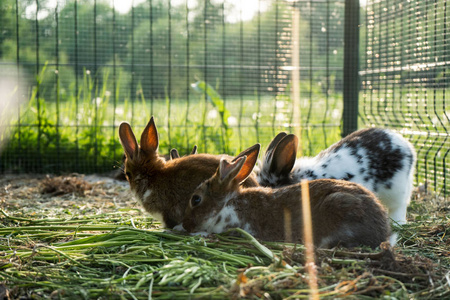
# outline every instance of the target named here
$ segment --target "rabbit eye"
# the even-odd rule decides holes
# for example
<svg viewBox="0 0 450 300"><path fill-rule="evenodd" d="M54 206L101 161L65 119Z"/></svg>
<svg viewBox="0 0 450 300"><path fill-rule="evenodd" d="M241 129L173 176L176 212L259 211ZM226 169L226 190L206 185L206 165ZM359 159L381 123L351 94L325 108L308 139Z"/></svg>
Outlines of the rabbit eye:
<svg viewBox="0 0 450 300"><path fill-rule="evenodd" d="M193 197L192 195L191 202L192 207L194 207L198 205L198 203L199 205L201 201L201 197L198 195L194 195Z"/></svg>

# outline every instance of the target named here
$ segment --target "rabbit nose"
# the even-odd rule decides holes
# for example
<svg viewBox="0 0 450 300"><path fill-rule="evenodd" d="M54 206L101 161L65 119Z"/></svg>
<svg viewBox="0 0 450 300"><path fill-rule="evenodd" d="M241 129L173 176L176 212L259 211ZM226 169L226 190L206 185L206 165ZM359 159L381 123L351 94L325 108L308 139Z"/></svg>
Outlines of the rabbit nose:
<svg viewBox="0 0 450 300"><path fill-rule="evenodd" d="M173 229L177 231L183 232L187 232L186 231L184 228L182 223L177 225L173 228Z"/></svg>

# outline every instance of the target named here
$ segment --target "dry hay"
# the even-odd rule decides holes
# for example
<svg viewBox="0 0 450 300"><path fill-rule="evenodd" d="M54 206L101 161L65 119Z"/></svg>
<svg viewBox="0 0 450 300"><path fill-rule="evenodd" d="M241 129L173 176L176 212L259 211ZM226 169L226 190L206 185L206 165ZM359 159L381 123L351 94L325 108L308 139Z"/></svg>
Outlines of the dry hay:
<svg viewBox="0 0 450 300"><path fill-rule="evenodd" d="M85 192L92 189L92 185L85 181L83 178L76 175L69 176L65 176L51 177L48 174L45 179L41 181L40 186L41 184L40 190L41 194L45 194L49 196L58 196L68 194L75 194L76 196L85 197Z"/></svg>
<svg viewBox="0 0 450 300"><path fill-rule="evenodd" d="M0 180L0 237L2 241L0 245L0 298L126 298L147 299L150 291L154 298L262 298L271 299L290 298L309 298L308 278L304 265L304 248L300 245L273 243L260 243L250 237L224 234L207 237L194 237L163 231L130 197L127 183L103 177L72 175L51 178L42 176L6 176ZM429 299L444 299L450 297L450 268L448 199L416 193L408 213L409 224L397 229L401 238L399 244L393 248L384 243L376 252L366 248L316 250L316 267L321 298L340 297L374 299L383 297Z"/></svg>

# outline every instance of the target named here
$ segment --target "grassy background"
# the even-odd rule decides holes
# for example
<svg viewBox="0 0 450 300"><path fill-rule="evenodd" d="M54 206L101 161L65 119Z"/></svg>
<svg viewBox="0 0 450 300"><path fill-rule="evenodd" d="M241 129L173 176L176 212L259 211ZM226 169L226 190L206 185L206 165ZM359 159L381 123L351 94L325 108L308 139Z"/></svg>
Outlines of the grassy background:
<svg viewBox="0 0 450 300"><path fill-rule="evenodd" d="M301 143L298 155L313 156L340 139L340 130L342 111L342 94L332 91L328 94L318 86L302 82L300 86L300 103L294 104L290 96L290 86L283 94L269 95L223 96L216 92L220 89L219 82L214 87L201 81L192 82L187 98L146 99L140 87L131 95L119 99L121 93L120 74L114 82L107 72L103 73L101 85L96 85L94 77L86 71L76 90L74 85L67 89L55 89L56 97L45 98L43 81L47 80L50 70L44 67L24 105L11 110L5 109L0 112L0 133L0 146L4 146L0 158L0 173L99 173L111 171L121 165L122 151L116 131L121 121L130 122L138 139L150 116L155 116L160 135L160 153L167 154L171 148L177 148L181 154L189 153L194 144L199 146L199 152L236 154L258 142L265 148L278 132L283 131L299 134ZM399 93L384 102L377 101L377 93L361 92L359 109L360 113L360 127L374 126L390 128L399 132L415 146L418 160L416 167L415 184L446 196L449 192L447 181L449 149L449 140L445 134L448 118L445 108L445 91L435 91L425 89L413 97L407 93ZM293 117L294 105L299 105L300 118ZM14 101L21 98L20 92L16 90L10 97Z"/></svg>
<svg viewBox="0 0 450 300"><path fill-rule="evenodd" d="M268 96L260 95L224 98L216 92L215 88L200 81L192 83L189 99L147 99L137 90L138 100L130 101L132 97L119 100L115 95L119 95L119 84L115 91L109 91L110 84L107 74L103 76L103 86L96 88L90 75L86 74L78 92L74 88L60 91L56 101L45 100L39 92L40 85L35 86L26 104L13 111L4 110L3 114L10 114L20 117L6 124L2 124L11 137L0 158L0 169L6 172L22 173L27 172L49 173L74 172L86 173L111 171L114 166L120 165L122 152L117 133L120 122L125 121L130 123L138 139L150 116L155 116L160 138L160 153L167 154L171 148L177 148L181 154L189 153L194 144L198 145L199 152L236 154L258 142L265 148L272 138L280 131L296 132L301 127L302 140L301 153L305 155L315 155L339 139L342 107L342 95L335 94L326 98L321 91L309 92L310 87L304 86L304 97L300 101L301 121L294 120L292 113L294 104L288 95ZM40 79L47 72L44 67Z"/></svg>

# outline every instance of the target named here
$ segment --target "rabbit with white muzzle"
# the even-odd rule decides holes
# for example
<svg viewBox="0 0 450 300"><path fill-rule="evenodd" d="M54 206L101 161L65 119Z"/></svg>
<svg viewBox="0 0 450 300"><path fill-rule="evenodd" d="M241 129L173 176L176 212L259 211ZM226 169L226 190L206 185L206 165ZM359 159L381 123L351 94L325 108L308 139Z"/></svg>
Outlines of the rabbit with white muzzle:
<svg viewBox="0 0 450 300"><path fill-rule="evenodd" d="M387 207L390 218L400 224L405 224L407 207L410 201L413 184L413 176L416 159L416 154L412 145L399 134L386 129L376 128L369 128L356 131L313 157L303 157L296 159L298 139L295 135L287 134L283 132L276 136L270 144L263 159L262 164L257 172L259 185L271 187L279 187L300 182L303 179L313 180L321 178L340 179L354 182L362 185L377 195L382 203ZM390 243L395 244L395 236Z"/></svg>
<svg viewBox="0 0 450 300"><path fill-rule="evenodd" d="M276 189L260 187L241 188L240 184L251 174L255 164L254 160L248 160L245 155L230 163L226 158L222 158L215 174L196 188L187 207L183 220L182 227L189 232L221 233L230 228L239 227L249 232L257 238L268 241L286 241L284 223L284 214L285 208L291 212L291 222L290 226L293 242L302 241L303 227L301 188L300 183ZM333 247L339 245L350 247L365 245L374 248L379 246L381 242L386 241L390 231L388 219L385 209L371 192L357 184L342 180L320 179L309 182L311 212L314 244L319 247ZM248 149L247 153L258 152L260 147L258 144Z"/></svg>
<svg viewBox="0 0 450 300"><path fill-rule="evenodd" d="M167 160L158 155L159 142L157 129L152 116L142 134L139 146L130 125L123 121L119 127L119 137L125 153L124 171L132 192L146 210L166 227L171 228L181 223L183 215L192 193L199 184L213 175L219 164L222 155L198 154L195 146L192 155L180 157L176 150L171 151L171 159ZM246 186L258 186L256 180L253 175L248 177L242 185ZM249 156L256 162L257 156ZM245 151L237 156L247 155Z"/></svg>

